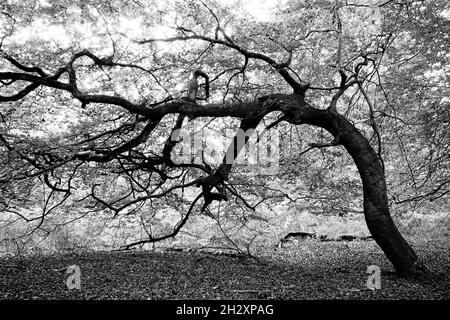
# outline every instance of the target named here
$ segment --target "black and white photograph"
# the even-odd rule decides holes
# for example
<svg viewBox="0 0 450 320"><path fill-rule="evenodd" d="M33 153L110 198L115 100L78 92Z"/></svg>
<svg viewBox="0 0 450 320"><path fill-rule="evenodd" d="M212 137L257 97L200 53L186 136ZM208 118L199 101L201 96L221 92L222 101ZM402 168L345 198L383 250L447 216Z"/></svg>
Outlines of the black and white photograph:
<svg viewBox="0 0 450 320"><path fill-rule="evenodd" d="M439 0L0 0L0 303L63 301L83 305L137 303L153 307L164 317L202 319L243 317L288 319L286 308L302 309L302 303L314 302L321 313L328 303L410 302L450 301L450 2Z"/></svg>

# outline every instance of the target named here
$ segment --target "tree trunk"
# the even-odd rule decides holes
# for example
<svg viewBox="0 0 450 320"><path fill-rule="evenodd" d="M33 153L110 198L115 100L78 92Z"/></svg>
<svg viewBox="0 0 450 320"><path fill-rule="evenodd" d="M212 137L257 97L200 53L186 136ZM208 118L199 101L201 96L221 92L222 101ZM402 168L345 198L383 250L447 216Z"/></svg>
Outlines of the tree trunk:
<svg viewBox="0 0 450 320"><path fill-rule="evenodd" d="M314 108L295 98L287 100L284 96L284 101L278 101L281 106L281 110L288 116L288 121L294 124L308 124L322 127L333 135L338 142L344 146L353 159L359 171L362 180L364 209L365 219L369 230L375 241L381 248L400 276L410 276L419 272L420 266L417 255L400 233L390 215L389 211L384 170L380 160L368 141L345 117L334 112Z"/></svg>
<svg viewBox="0 0 450 320"><path fill-rule="evenodd" d="M376 242L381 248L393 265L400 276L410 276L417 273L418 257L410 246L400 233L394 223L389 212L386 185L384 171L381 162L374 150L370 145L366 138L361 135L357 129L352 126L354 130L347 133L341 140L342 143L352 157L359 171L362 180L364 201L364 209L365 219L369 230Z"/></svg>
<svg viewBox="0 0 450 320"><path fill-rule="evenodd" d="M266 113L276 110L282 111L287 121L295 125L306 124L322 127L333 135L336 143L343 145L352 157L359 171L362 180L364 197L363 201L365 218L368 228L375 241L379 245L400 276L410 276L417 273L422 265L418 263L418 258L414 251L399 232L390 215L389 211L384 171L381 161L367 139L343 116L335 112L314 108L305 103L303 95L295 95L275 94L259 100L263 107L263 112L254 112L242 120L240 128L244 131L257 126L260 120ZM216 173L222 180L227 178L233 163L228 163L224 157L224 161ZM232 142L227 153L232 152L234 160L243 145L237 148Z"/></svg>

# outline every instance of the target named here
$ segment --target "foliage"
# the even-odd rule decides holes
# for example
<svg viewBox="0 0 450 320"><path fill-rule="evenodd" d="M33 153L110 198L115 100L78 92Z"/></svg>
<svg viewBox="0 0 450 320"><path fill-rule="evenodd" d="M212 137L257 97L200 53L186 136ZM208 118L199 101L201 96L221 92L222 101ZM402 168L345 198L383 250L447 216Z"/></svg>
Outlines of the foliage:
<svg viewBox="0 0 450 320"><path fill-rule="evenodd" d="M260 59L247 57L230 45L206 41L202 37L224 41L272 58L279 63L289 62L289 72L299 82L310 86L305 100L310 104L322 109L329 104L341 81L339 70L351 75L360 65L364 87L376 108L371 111L357 86L349 87L337 101L337 110L353 122L379 152L385 164L391 208L397 218L428 215L448 219L450 178L449 81L448 75L450 22L446 1L387 1L379 7L370 6L378 1L368 1L361 6L335 1L279 1L280 7L271 14L253 14L245 1L165 1L144 0L86 1L30 1L6 1L0 5L1 47L0 72L5 73L36 67L34 73L57 74L72 58L79 90L88 95L110 95L150 108L183 96L189 72L201 68L211 77L211 104L252 101L269 94L290 92L291 88L271 65ZM70 237L61 236L70 246L117 247L170 233L181 222L200 191L190 184L205 173L197 167L161 169L160 163L152 165L149 160L159 159L176 117L166 115L141 143L125 148L106 161L92 161L92 154L104 155L134 139L147 129L146 119L114 103L86 103L69 92L50 86L39 86L21 98L0 100L0 209L5 238L28 235L32 230L43 238L53 232L70 233ZM350 217L348 227L362 228L356 215L362 213L362 193L357 169L343 148L310 148L308 144L330 142L331 136L323 130L281 122L268 132L280 140L280 166L275 175L262 175L259 166L235 166L228 186L233 192L229 201L212 203L205 213L196 207L190 219L175 241L196 246L225 246L244 252L258 241L277 240L281 234L322 219L313 215ZM183 126L190 134L202 129L206 138L202 143L222 155L231 138L220 140L221 133L235 130L237 121L226 117L201 117ZM25 87L27 81L2 79L1 97L12 97ZM280 117L279 112L266 115L257 129L261 131ZM319 228L332 234L333 228L321 220ZM70 74L62 73L59 81L69 84ZM219 168L221 156L209 165L214 169ZM74 57L85 49L92 55ZM197 160L203 153L197 151Z"/></svg>

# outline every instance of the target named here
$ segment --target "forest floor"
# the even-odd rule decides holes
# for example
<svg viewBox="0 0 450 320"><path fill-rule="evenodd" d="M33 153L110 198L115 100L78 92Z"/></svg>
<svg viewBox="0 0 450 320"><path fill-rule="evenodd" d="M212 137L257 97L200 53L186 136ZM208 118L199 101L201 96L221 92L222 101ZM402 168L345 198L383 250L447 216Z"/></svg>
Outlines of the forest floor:
<svg viewBox="0 0 450 320"><path fill-rule="evenodd" d="M248 258L188 252L162 252L140 251L114 252L89 252L74 254L58 254L23 257L19 263L16 257L0 258L0 299L153 299L445 299L450 300L450 249L448 240L412 241L413 247L431 271L430 275L407 279L398 278L392 271L392 267L374 241L320 242L316 240L293 241L282 248L268 248L263 255L259 254L260 262ZM66 268L71 265L78 265L81 271L81 289L68 290ZM381 267L381 289L371 291L366 285L369 274L367 269L371 264Z"/></svg>

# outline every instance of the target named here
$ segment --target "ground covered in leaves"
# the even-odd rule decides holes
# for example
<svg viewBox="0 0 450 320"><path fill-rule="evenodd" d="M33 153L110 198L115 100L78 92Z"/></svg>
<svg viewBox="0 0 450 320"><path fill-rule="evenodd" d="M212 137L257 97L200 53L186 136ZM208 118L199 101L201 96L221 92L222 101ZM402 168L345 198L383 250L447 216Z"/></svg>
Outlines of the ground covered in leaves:
<svg viewBox="0 0 450 320"><path fill-rule="evenodd" d="M282 248L271 248L259 255L260 262L248 258L188 252L92 252L25 257L20 261L15 257L0 258L0 299L446 299L450 299L450 252L448 241L411 242L417 253L426 263L431 272L429 276L422 276L411 279L402 279L393 274L391 265L373 241L333 242L321 242L313 240L291 242ZM369 290L366 285L368 265L378 265L382 269L380 290ZM81 272L81 289L69 290L66 284L68 275L64 269L71 265L79 265Z"/></svg>

